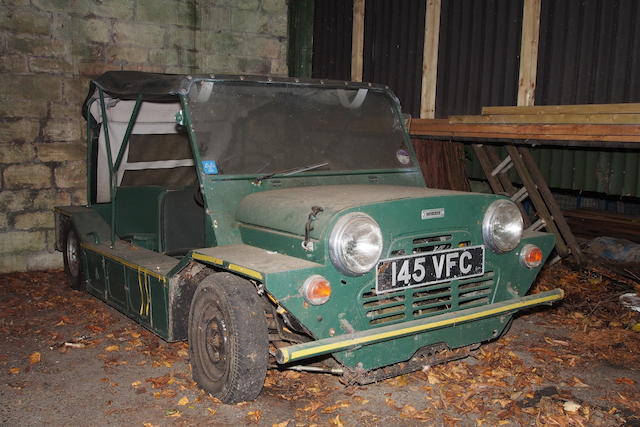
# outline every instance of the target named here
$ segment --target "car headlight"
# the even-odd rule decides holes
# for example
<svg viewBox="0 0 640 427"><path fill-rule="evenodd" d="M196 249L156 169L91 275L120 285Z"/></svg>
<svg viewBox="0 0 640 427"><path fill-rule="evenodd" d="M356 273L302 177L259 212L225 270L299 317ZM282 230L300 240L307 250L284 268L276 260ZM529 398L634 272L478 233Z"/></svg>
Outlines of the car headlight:
<svg viewBox="0 0 640 427"><path fill-rule="evenodd" d="M342 217L338 220L331 233L329 241L329 250L331 259L335 266L348 275L361 275L371 270L379 259L382 251L383 241L381 230L377 223L368 215L358 212L353 212Z"/></svg>
<svg viewBox="0 0 640 427"><path fill-rule="evenodd" d="M523 231L523 219L519 209L511 200L501 199L493 202L485 212L482 229L484 242L488 246L495 252L501 253L510 251L516 248L521 239Z"/></svg>

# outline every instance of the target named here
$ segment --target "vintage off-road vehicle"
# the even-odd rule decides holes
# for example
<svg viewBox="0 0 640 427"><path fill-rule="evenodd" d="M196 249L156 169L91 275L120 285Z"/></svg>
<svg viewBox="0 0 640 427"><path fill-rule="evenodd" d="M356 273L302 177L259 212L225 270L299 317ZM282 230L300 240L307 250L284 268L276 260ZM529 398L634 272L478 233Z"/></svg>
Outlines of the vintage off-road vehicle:
<svg viewBox="0 0 640 427"><path fill-rule="evenodd" d="M336 372L347 382L366 383L419 369L423 366L463 357L473 348L500 335L517 310L562 299L562 290L526 295L555 241L551 234L524 230L521 210L505 196L426 189L396 98L386 87L362 83L239 76L150 74L137 72L108 72L93 81L83 110L87 122L88 206L56 207L57 248L64 253L65 269L73 288L89 291L169 342L188 339L193 376L200 386L225 402L249 401L260 393L268 366Z"/></svg>

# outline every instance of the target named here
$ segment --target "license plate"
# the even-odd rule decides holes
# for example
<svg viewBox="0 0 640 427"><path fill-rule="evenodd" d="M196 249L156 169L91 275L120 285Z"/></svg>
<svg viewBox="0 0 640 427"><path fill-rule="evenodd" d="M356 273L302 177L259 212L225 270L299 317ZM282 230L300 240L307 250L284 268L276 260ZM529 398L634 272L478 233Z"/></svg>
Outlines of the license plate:
<svg viewBox="0 0 640 427"><path fill-rule="evenodd" d="M452 280L480 276L484 274L484 246L473 246L418 254L387 259L378 262L376 280L376 293L383 293L432 284L447 282Z"/></svg>

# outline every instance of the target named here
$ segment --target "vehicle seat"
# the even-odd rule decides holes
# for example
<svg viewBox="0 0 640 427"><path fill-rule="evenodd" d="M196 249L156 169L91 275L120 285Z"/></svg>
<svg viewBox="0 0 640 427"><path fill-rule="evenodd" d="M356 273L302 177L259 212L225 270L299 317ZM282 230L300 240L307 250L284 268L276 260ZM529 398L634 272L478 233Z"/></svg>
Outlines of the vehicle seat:
<svg viewBox="0 0 640 427"><path fill-rule="evenodd" d="M198 205L194 198L195 187L184 187L186 188L175 190L168 190L162 199L160 208L161 216L160 222L162 245L164 253L172 256L183 255L192 249L205 247L205 219L204 208Z"/></svg>

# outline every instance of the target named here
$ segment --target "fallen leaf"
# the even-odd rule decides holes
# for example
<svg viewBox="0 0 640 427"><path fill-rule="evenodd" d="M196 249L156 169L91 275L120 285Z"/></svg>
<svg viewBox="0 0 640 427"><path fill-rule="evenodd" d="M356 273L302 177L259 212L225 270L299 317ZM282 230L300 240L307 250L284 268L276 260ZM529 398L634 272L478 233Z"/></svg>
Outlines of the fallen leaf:
<svg viewBox="0 0 640 427"><path fill-rule="evenodd" d="M176 396L177 394L178 393L174 390L170 389L167 389L160 391L153 394L155 398L172 398Z"/></svg>
<svg viewBox="0 0 640 427"><path fill-rule="evenodd" d="M563 405L563 409L567 412L577 412L581 407L581 405L573 401L566 401Z"/></svg>
<svg viewBox="0 0 640 427"><path fill-rule="evenodd" d="M413 418L418 412L416 408L410 405L406 404L402 407L402 408L400 412L400 416L404 418Z"/></svg>
<svg viewBox="0 0 640 427"><path fill-rule="evenodd" d="M135 381L131 383L131 386L136 387L140 386L143 383L140 381Z"/></svg>
<svg viewBox="0 0 640 427"><path fill-rule="evenodd" d="M145 427L158 427L158 425L154 425L154 424L148 422L144 422L143 425Z"/></svg>
<svg viewBox="0 0 640 427"><path fill-rule="evenodd" d="M184 406L188 404L189 402L189 400L187 396L183 396L178 402L179 407L180 406Z"/></svg>
<svg viewBox="0 0 640 427"><path fill-rule="evenodd" d="M390 398L386 398L385 401L386 405L390 407L397 410L401 410L402 408L397 405L396 401Z"/></svg>
<svg viewBox="0 0 640 427"><path fill-rule="evenodd" d="M333 418L329 419L329 423L337 427L344 427L344 425L340 419L338 414L335 418Z"/></svg>
<svg viewBox="0 0 640 427"><path fill-rule="evenodd" d="M110 352L119 351L119 346L117 345L109 345L111 346L107 346L105 349L106 352Z"/></svg>
<svg viewBox="0 0 640 427"><path fill-rule="evenodd" d="M182 414L179 410L171 409L172 410L167 410L165 413L165 415L169 417L173 417L177 418L182 416Z"/></svg>
<svg viewBox="0 0 640 427"><path fill-rule="evenodd" d="M635 381L632 379L625 377L620 377L615 379L615 382L619 384L626 384L631 385L635 384Z"/></svg>
<svg viewBox="0 0 640 427"><path fill-rule="evenodd" d="M309 412L315 412L321 405L322 407L322 402L318 401L314 401L305 407L297 409L300 411Z"/></svg>
<svg viewBox="0 0 640 427"><path fill-rule="evenodd" d="M272 427L287 427L288 423L289 425L290 420L288 420L278 423L274 423L273 422Z"/></svg>
<svg viewBox="0 0 640 427"><path fill-rule="evenodd" d="M211 415L215 415L217 411L217 409L213 409L209 407L207 407L207 409L210 414Z"/></svg>
<svg viewBox="0 0 640 427"><path fill-rule="evenodd" d="M323 408L322 411L324 413L332 413L341 408L348 407L351 405L349 403L344 401L340 401L333 405Z"/></svg>
<svg viewBox="0 0 640 427"><path fill-rule="evenodd" d="M369 402L369 400L362 397L358 395L354 395L353 398L357 403L363 405Z"/></svg>
<svg viewBox="0 0 640 427"><path fill-rule="evenodd" d="M247 413L247 416L248 420L254 423L258 424L260 419L262 415L262 411L258 410L254 410L256 411L251 411Z"/></svg>
<svg viewBox="0 0 640 427"><path fill-rule="evenodd" d="M39 352L33 352L29 357L29 362L31 365L39 363L41 360L41 353Z"/></svg>
<svg viewBox="0 0 640 427"><path fill-rule="evenodd" d="M9 371L10 373L15 375L20 373L20 368L14 367L15 368L10 368Z"/></svg>

